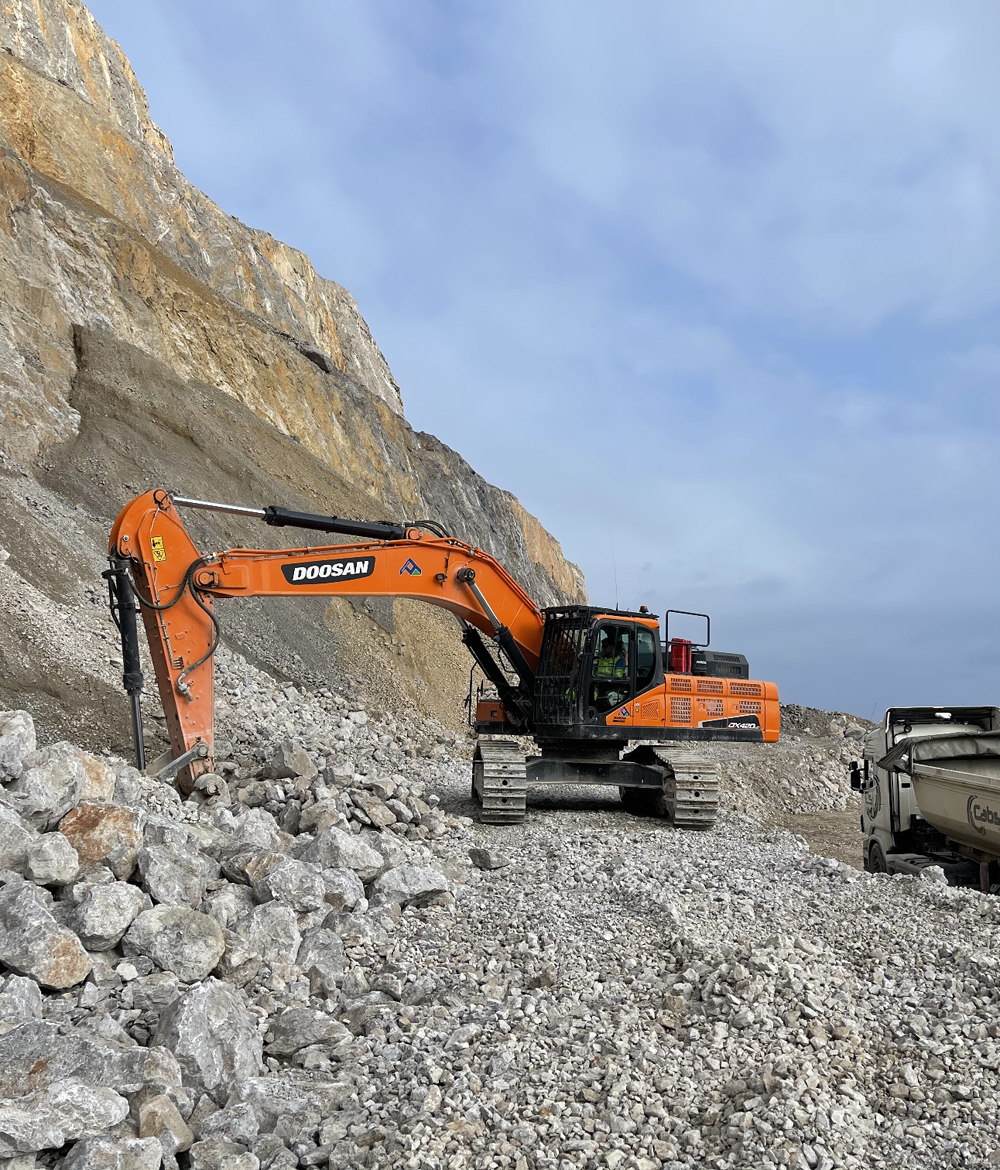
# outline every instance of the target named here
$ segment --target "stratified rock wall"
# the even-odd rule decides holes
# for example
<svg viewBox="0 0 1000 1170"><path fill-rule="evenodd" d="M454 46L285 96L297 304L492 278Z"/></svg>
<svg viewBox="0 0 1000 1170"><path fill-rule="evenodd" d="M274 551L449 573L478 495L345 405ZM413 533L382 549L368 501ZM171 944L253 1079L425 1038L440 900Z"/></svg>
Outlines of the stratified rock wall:
<svg viewBox="0 0 1000 1170"><path fill-rule="evenodd" d="M14 0L3 4L0 43L8 52L0 82L0 138L39 177L55 182L136 238L201 285L256 317L280 340L314 347L399 414L403 412L399 391L351 296L343 288L318 276L305 255L233 219L187 182L174 165L170 143L149 117L146 98L120 48L107 38L85 7L70 0ZM132 306L115 304L123 282L140 275L135 291L153 298L159 289L141 286L145 258L124 255L108 273L115 288L91 290L103 294L84 323L97 324L102 316L117 327ZM187 373L208 374L203 351L184 336L174 339L174 360L188 362ZM211 369L213 383L239 385L248 371L220 354ZM183 324L170 315L151 306L169 335ZM139 321L132 331L150 335L149 325Z"/></svg>
<svg viewBox="0 0 1000 1170"><path fill-rule="evenodd" d="M429 518L496 555L542 604L584 597L583 576L563 558L557 543L510 494L490 486L454 452L406 423L399 390L350 293L316 273L306 256L230 217L187 182L174 165L170 144L149 117L146 100L123 54L76 0L3 0L0 4L0 324L0 545L9 550L5 596L18 597L17 577L41 592L39 604L74 605L96 578L108 521L131 494L161 481L182 492L196 479L201 492L250 504L304 500L315 510L404 519ZM416 701L450 677L455 698L460 673L448 618L411 619L406 602L393 608L329 606L320 623L333 633L325 660L339 659L363 676L372 661L372 642L387 635L378 677L389 675ZM0 617L0 688L38 692L43 726L58 720L78 689L55 677L60 667L25 654L25 614ZM234 400L240 443L220 462L224 444L204 437L224 433L224 398ZM271 635L286 648L302 641L301 627L277 617ZM308 482L289 481L292 449L316 460ZM149 439L147 457L137 467L132 434ZM281 648L269 653L262 644L243 648L277 662ZM323 658L322 644L310 633L307 642ZM265 489L281 494L272 500L252 496ZM107 418L113 403L127 414ZM188 446L173 449L180 433Z"/></svg>

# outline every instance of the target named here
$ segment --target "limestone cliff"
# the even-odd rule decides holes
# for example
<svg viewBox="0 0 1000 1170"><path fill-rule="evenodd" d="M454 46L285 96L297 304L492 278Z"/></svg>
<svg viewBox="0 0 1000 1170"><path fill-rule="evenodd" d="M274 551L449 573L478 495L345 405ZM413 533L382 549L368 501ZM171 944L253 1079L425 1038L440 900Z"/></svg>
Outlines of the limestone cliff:
<svg viewBox="0 0 1000 1170"><path fill-rule="evenodd" d="M94 728L94 711L107 707L114 675L113 644L94 655L81 646L88 636L103 641L95 593L108 523L128 496L158 482L194 494L375 517L435 517L452 532L494 553L544 604L584 596L582 577L544 528L510 495L488 484L434 437L414 432L405 420L400 390L348 291L317 274L305 255L230 217L186 181L174 165L170 144L149 117L145 97L121 51L76 0L1 0L0 5L0 342L0 541L11 557L0 569L0 692L32 693L43 724ZM248 605L227 623L230 636L241 648L284 673L350 670L386 703L397 693L452 717L465 664L447 617L400 602L357 606ZM198 536L213 543L267 543L266 535L234 525L202 522ZM63 665L73 640L73 668Z"/></svg>

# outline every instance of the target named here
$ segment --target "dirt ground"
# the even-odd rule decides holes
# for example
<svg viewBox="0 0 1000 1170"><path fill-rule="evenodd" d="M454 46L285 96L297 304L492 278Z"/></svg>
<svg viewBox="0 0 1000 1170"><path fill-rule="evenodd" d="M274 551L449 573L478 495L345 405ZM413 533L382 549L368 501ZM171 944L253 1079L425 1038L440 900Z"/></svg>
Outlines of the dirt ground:
<svg viewBox="0 0 1000 1170"><path fill-rule="evenodd" d="M858 811L854 807L843 810L784 815L776 818L774 824L804 837L813 853L830 858L863 870ZM528 807L536 809L561 809L565 811L586 812L621 813L623 817L631 816L622 812L616 789L578 786L561 790L543 787L529 789Z"/></svg>
<svg viewBox="0 0 1000 1170"><path fill-rule="evenodd" d="M797 814L789 814L779 818L776 823L804 837L813 852L863 870L858 810L851 807L844 810Z"/></svg>

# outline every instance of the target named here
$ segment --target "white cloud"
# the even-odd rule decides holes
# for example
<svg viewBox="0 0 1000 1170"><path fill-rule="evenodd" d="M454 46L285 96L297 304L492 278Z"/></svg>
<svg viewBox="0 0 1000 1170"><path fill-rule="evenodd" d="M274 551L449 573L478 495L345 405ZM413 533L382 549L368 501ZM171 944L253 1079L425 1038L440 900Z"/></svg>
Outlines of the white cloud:
<svg viewBox="0 0 1000 1170"><path fill-rule="evenodd" d="M809 328L863 331L901 310L945 317L997 304L1000 237L992 207L1000 163L991 112L1000 100L1000 78L987 45L995 42L1000 14L981 3L948 8L916 4L700 4L696 6L623 5L609 17L607 10L566 3L549 7L547 23L522 8L522 21L543 34L522 39L533 48L536 104L528 128L540 168L607 216L627 217L665 261L709 285L736 312L758 317L777 312L802 318Z"/></svg>

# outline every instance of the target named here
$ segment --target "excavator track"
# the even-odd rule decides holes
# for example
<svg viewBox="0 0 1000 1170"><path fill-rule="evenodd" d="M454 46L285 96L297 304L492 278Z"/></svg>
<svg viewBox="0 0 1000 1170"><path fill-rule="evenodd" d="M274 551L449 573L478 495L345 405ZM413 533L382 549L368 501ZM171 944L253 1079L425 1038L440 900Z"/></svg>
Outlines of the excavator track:
<svg viewBox="0 0 1000 1170"><path fill-rule="evenodd" d="M676 828L693 829L707 829L713 826L717 817L719 801L719 785L718 774L713 763L692 758L685 750L647 746L627 756L643 763L654 764L663 776L662 791L653 793L643 789L621 789L623 804L632 811L666 817Z"/></svg>
<svg viewBox="0 0 1000 1170"><path fill-rule="evenodd" d="M665 768L663 800L666 814L677 828L705 829L712 827L717 817L719 802L719 781L715 765L709 761L692 759L681 750L656 748L654 752L658 763Z"/></svg>
<svg viewBox="0 0 1000 1170"><path fill-rule="evenodd" d="M500 738L478 740L473 761L472 796L480 806L479 820L484 823L522 823L525 817L526 791L525 758L515 741Z"/></svg>

